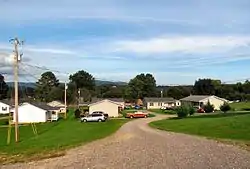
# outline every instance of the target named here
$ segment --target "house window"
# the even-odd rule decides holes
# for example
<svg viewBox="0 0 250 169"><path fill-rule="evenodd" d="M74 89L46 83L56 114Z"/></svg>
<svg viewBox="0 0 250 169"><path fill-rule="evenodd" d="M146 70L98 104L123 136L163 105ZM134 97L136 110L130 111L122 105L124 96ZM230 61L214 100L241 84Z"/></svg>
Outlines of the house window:
<svg viewBox="0 0 250 169"><path fill-rule="evenodd" d="M148 104L151 106L153 106L155 104L151 102L151 103Z"/></svg>
<svg viewBox="0 0 250 169"><path fill-rule="evenodd" d="M7 111L7 107L2 107L2 111Z"/></svg>
<svg viewBox="0 0 250 169"><path fill-rule="evenodd" d="M162 106L162 103L160 102L158 102L158 106Z"/></svg>

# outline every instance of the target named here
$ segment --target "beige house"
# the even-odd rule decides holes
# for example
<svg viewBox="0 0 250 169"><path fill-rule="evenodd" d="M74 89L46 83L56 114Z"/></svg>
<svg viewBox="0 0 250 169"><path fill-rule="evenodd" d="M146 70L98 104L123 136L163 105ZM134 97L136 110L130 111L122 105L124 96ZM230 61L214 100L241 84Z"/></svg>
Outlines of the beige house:
<svg viewBox="0 0 250 169"><path fill-rule="evenodd" d="M110 118L111 117L118 117L119 115L119 110L122 105L117 102L112 101L108 99L104 99L104 100L99 101L89 104L89 112L90 114L96 111L101 111L108 114Z"/></svg>
<svg viewBox="0 0 250 169"><path fill-rule="evenodd" d="M213 105L215 110L220 110L220 106L222 105L226 102L228 103L229 101L223 98L218 97L213 95L212 96L204 95L191 95L185 98L181 99L180 98L181 104L190 104L195 107L199 108L204 106L205 105L209 102Z"/></svg>
<svg viewBox="0 0 250 169"><path fill-rule="evenodd" d="M160 109L164 107L167 108L178 106L180 106L180 102L176 100L173 98L153 98L147 97L145 98L144 99L144 106L148 109Z"/></svg>
<svg viewBox="0 0 250 169"><path fill-rule="evenodd" d="M65 104L59 101L53 101L46 104L52 107L58 108L57 111L60 112L65 112Z"/></svg>

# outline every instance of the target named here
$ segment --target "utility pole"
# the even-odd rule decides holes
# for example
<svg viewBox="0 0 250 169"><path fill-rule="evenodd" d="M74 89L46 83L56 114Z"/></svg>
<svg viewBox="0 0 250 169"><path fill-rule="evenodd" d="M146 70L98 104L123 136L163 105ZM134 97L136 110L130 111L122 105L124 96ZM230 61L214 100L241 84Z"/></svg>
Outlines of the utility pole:
<svg viewBox="0 0 250 169"><path fill-rule="evenodd" d="M81 95L80 89L78 89L78 110L80 107L80 93Z"/></svg>
<svg viewBox="0 0 250 169"><path fill-rule="evenodd" d="M66 81L65 83L65 97L64 95L65 99L65 120L67 116L67 89L68 87Z"/></svg>
<svg viewBox="0 0 250 169"><path fill-rule="evenodd" d="M14 70L14 79L15 95L15 141L18 142L19 142L19 132L18 115L18 64L21 60L22 53L21 55L19 55L18 46L22 45L23 43L23 41L20 42L18 38L13 38L15 39L11 39L10 42L12 42L14 46L14 64L13 62Z"/></svg>

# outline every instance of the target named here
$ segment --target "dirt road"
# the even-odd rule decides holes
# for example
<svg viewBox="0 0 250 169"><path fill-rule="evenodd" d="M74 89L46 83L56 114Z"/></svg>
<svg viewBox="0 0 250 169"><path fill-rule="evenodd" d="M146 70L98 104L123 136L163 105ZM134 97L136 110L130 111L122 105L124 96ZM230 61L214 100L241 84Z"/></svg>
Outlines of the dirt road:
<svg viewBox="0 0 250 169"><path fill-rule="evenodd" d="M171 133L150 128L147 124L152 121L164 118L167 116L158 116L153 118L134 120L126 124L115 134L107 138L90 143L81 147L69 150L65 156L61 157L34 162L2 166L0 168L5 169L12 169L16 168L23 169L65 169L63 168L69 169L73 168L78 169L125 169L183 169L245 169L250 168L250 153L234 146L226 145L202 138L183 134Z"/></svg>

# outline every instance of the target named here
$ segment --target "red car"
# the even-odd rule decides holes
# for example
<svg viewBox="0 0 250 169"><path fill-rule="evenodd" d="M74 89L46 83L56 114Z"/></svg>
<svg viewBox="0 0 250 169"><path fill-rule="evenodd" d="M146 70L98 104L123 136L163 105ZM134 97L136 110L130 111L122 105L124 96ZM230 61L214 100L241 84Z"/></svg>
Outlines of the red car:
<svg viewBox="0 0 250 169"><path fill-rule="evenodd" d="M205 113L205 110L202 108L200 108L196 111L199 113Z"/></svg>
<svg viewBox="0 0 250 169"><path fill-rule="evenodd" d="M139 111L132 113L127 113L126 116L128 118L147 118L149 115L150 114L145 112Z"/></svg>

